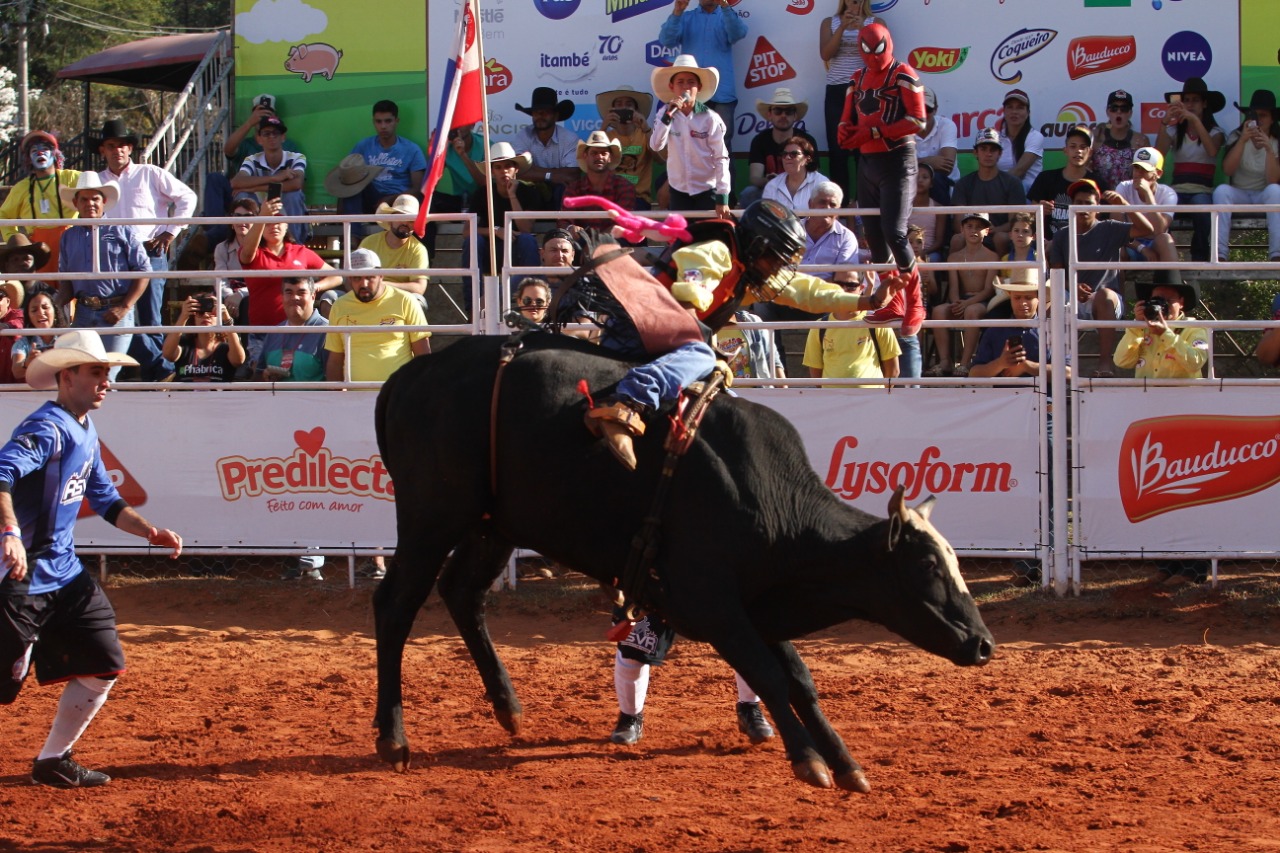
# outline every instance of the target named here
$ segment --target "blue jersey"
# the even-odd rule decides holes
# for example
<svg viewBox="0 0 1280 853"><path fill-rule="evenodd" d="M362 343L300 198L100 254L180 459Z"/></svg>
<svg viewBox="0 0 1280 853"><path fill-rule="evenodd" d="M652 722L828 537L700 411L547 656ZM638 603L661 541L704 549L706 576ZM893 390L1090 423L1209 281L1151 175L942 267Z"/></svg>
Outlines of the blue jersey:
<svg viewBox="0 0 1280 853"><path fill-rule="evenodd" d="M63 587L83 569L74 549L74 527L83 499L98 514L106 517L109 511L122 509L124 502L109 477L102 462L98 437L92 421L86 416L83 425L57 403L49 402L25 419L14 432L11 440L0 449L0 489L10 491L28 560L29 595L47 592Z"/></svg>
<svg viewBox="0 0 1280 853"><path fill-rule="evenodd" d="M351 151L363 156L368 165L383 166L383 171L371 182L378 194L382 196L416 192L421 188L411 184L411 172L426 170L426 158L420 146L399 136L390 149L383 148L376 135L360 140Z"/></svg>

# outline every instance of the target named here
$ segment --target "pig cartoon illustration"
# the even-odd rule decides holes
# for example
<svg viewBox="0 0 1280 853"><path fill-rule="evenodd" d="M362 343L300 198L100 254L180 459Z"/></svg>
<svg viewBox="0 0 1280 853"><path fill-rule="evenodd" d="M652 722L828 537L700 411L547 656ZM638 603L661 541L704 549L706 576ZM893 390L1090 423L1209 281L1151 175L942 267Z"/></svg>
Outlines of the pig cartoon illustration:
<svg viewBox="0 0 1280 853"><path fill-rule="evenodd" d="M302 75L303 83L309 83L314 75L318 74L331 81L344 52L326 43L304 43L290 48L288 59L284 63L285 70Z"/></svg>

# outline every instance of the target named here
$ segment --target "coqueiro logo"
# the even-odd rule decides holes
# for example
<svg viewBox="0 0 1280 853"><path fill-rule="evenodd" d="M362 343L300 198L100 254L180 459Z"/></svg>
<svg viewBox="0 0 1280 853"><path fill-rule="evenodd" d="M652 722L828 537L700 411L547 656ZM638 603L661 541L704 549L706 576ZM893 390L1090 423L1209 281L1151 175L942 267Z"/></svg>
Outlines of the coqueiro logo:
<svg viewBox="0 0 1280 853"><path fill-rule="evenodd" d="M1153 418L1134 422L1127 430L1120 445L1118 468L1120 498L1128 519L1134 523L1178 509L1230 500L1260 492L1280 482L1280 420L1275 416L1237 416L1189 415Z"/></svg>
<svg viewBox="0 0 1280 853"><path fill-rule="evenodd" d="M1137 53L1136 39L1132 36L1086 36L1073 39L1069 44L1067 54L1067 68L1069 77L1073 80L1086 76L1113 70L1126 66L1135 60Z"/></svg>
<svg viewBox="0 0 1280 853"><path fill-rule="evenodd" d="M921 73L947 73L960 67L964 62L970 49L968 46L960 48L928 47L921 47L911 51L909 55L909 64L917 71Z"/></svg>
<svg viewBox="0 0 1280 853"><path fill-rule="evenodd" d="M863 494L886 494L902 485L907 500L916 500L922 493L967 492L986 493L1010 491L1018 485L1009 462L952 462L942 461L942 451L936 446L927 446L916 461L857 460L853 452L858 446L858 440L852 436L844 436L834 444L825 483L830 489L845 500L853 501Z"/></svg>
<svg viewBox="0 0 1280 853"><path fill-rule="evenodd" d="M1011 73L1006 73L1006 68L1030 57L1041 51L1056 38L1057 31L1049 29L1031 29L1025 28L1012 34L999 44L993 52L990 61L990 71L997 80L1006 84L1018 83L1023 77L1021 70L1014 69Z"/></svg>
<svg viewBox="0 0 1280 853"><path fill-rule="evenodd" d="M385 500L394 500L394 486L379 454L362 460L336 456L324 445L325 430L319 426L309 431L296 431L293 436L298 448L287 457L270 457L251 459L240 456L228 456L217 460L216 467L222 498L228 501L265 495L318 493L354 495Z"/></svg>

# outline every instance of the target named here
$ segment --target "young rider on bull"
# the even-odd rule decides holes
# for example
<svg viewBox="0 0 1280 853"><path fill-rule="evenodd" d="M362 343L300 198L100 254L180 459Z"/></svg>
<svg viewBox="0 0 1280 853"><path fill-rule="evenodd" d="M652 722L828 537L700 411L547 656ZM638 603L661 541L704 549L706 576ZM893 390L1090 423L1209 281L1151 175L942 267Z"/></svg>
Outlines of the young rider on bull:
<svg viewBox="0 0 1280 853"><path fill-rule="evenodd" d="M590 259L579 277L557 301L556 318L560 321L591 315L602 328L601 346L627 359L646 361L627 372L611 397L588 411L588 427L598 428L613 454L629 469L637 467L632 437L644 434L644 415L677 397L682 389L717 369L714 350L706 343L709 335L725 324L749 294L753 301L774 301L810 312L863 311L884 307L907 282L895 273L886 274L873 295L861 296L845 292L841 287L795 271L805 246L805 231L792 212L776 202L765 200L750 204L737 224L724 220L706 220L691 226L694 242L675 249L659 267L658 281L615 244L586 235L583 256Z"/></svg>

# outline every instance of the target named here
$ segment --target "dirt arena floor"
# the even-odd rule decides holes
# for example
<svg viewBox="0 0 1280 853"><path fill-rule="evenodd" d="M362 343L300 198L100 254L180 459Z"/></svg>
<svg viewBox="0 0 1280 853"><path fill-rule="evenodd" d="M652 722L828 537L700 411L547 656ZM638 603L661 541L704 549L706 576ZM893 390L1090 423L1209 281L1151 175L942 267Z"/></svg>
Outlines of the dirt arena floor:
<svg viewBox="0 0 1280 853"><path fill-rule="evenodd" d="M525 703L526 729L510 739L492 718L477 676L437 597L427 603L407 652L406 724L418 757L412 772L397 776L375 759L371 726L375 682L370 589L241 578L109 581L131 667L78 748L77 757L115 777L104 789L61 791L29 786L30 761L43 742L58 692L32 684L0 717L0 850L47 851L651 851L1244 851L1280 849L1280 677L1274 577L1243 604L1231 584L1167 593L1125 585L1065 603L1011 588L995 578L972 585L1001 648L986 669L957 669L872 626L853 624L801 641L828 714L868 773L873 789L867 796L810 788L793 779L777 740L754 748L736 731L731 673L705 645L680 643L652 681L645 739L628 749L605 742L615 717L605 599L573 577L529 582L499 597L489 621Z"/></svg>

